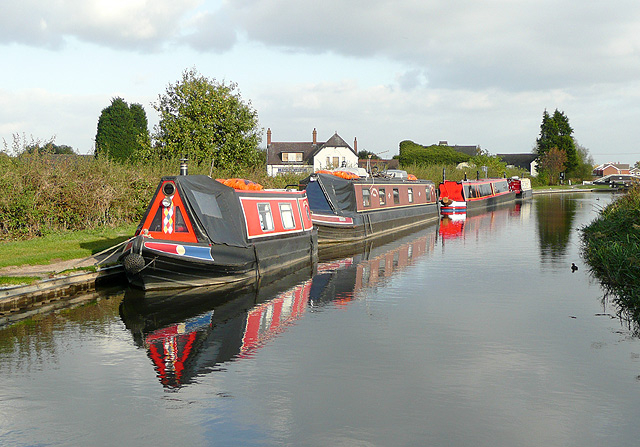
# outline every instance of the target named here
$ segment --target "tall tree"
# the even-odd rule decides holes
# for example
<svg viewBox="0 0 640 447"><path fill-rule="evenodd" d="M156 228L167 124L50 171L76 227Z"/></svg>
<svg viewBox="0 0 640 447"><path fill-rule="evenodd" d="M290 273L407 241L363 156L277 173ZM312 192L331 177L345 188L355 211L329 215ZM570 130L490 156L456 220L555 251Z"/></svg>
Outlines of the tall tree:
<svg viewBox="0 0 640 447"><path fill-rule="evenodd" d="M261 132L258 126L257 112L252 108L250 101L245 103L242 99L235 83L216 82L215 78L211 80L199 74L195 69L184 71L182 80L168 87L165 94L159 96L159 101L153 106L160 114L160 120L154 131L154 138L157 143L160 154L164 156L186 156L197 163L204 162L233 169L243 166L255 166L259 160L258 146L261 140Z"/></svg>
<svg viewBox="0 0 640 447"><path fill-rule="evenodd" d="M132 158L135 154L143 149L145 143L149 146L149 137L147 117L143 107L139 104L134 104L130 107L124 99L118 97L111 100L111 105L103 109L98 121L95 143L96 154L106 154L113 159L122 161Z"/></svg>
<svg viewBox="0 0 640 447"><path fill-rule="evenodd" d="M565 151L554 147L539 157L539 166L549 177L549 185L556 184L556 180L559 180L559 173L564 172L567 159Z"/></svg>
<svg viewBox="0 0 640 447"><path fill-rule="evenodd" d="M564 166L566 171L571 175L578 168L579 160L574 141L572 136L573 130L569 123L569 120L564 113L556 109L552 116L545 110L543 114L543 118L540 129L540 136L536 141L536 146L537 152L541 157L554 147L565 152L567 159Z"/></svg>

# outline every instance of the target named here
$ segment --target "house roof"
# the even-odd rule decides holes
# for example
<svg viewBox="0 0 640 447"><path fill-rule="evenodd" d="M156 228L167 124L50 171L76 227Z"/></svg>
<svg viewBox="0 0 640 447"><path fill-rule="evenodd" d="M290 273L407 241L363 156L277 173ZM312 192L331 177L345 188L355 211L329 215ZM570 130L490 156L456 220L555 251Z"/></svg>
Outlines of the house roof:
<svg viewBox="0 0 640 447"><path fill-rule="evenodd" d="M479 151L479 147L474 145L473 146L469 145L459 146L460 145L455 145L453 146L449 146L453 149L458 152L463 153L470 156L474 156L478 155Z"/></svg>
<svg viewBox="0 0 640 447"><path fill-rule="evenodd" d="M298 164L313 164L313 157L324 148L329 147L345 147L355 153L354 149L339 136L336 132L330 139L323 143L319 142L315 144L312 142L272 142L267 148L268 155L267 160L267 164L272 165L282 164L282 153L303 153L303 162Z"/></svg>
<svg viewBox="0 0 640 447"><path fill-rule="evenodd" d="M611 163L605 163L600 165L595 168L595 170L602 170L609 166L613 167L620 170L626 169L627 171L630 167L631 166L629 164L619 163L613 163L609 162Z"/></svg>
<svg viewBox="0 0 640 447"><path fill-rule="evenodd" d="M530 165L534 160L538 158L538 154L530 153L521 153L519 154L497 154L497 156L501 158L503 162L507 163L509 165L519 166Z"/></svg>

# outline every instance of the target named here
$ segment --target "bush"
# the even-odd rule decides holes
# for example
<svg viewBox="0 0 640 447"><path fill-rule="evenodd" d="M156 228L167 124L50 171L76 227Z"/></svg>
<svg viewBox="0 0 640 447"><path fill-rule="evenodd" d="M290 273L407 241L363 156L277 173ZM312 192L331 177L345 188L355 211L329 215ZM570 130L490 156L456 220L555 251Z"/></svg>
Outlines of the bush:
<svg viewBox="0 0 640 447"><path fill-rule="evenodd" d="M471 156L455 151L452 147L440 145L423 146L408 140L400 142L399 149L399 160L401 165L456 165L469 160Z"/></svg>

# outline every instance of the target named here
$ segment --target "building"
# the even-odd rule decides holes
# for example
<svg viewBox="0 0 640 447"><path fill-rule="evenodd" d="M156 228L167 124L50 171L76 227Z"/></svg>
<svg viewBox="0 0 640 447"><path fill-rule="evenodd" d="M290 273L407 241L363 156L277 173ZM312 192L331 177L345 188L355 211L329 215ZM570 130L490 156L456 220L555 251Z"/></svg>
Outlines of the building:
<svg viewBox="0 0 640 447"><path fill-rule="evenodd" d="M511 166L525 170L529 172L531 176L537 176L537 162L538 154L532 153L521 153L519 154L497 154L507 166Z"/></svg>
<svg viewBox="0 0 640 447"><path fill-rule="evenodd" d="M311 173L323 169L331 169L339 167L358 167L357 144L358 139L354 138L353 148L336 133L324 143L317 140L317 130L313 129L311 142L272 142L272 133L270 127L267 131L267 173L271 176L286 173Z"/></svg>
<svg viewBox="0 0 640 447"><path fill-rule="evenodd" d="M630 168L629 164L617 163L608 162L610 163L605 163L598 166L593 170L593 175L597 177L603 177L609 175L613 175L630 174Z"/></svg>

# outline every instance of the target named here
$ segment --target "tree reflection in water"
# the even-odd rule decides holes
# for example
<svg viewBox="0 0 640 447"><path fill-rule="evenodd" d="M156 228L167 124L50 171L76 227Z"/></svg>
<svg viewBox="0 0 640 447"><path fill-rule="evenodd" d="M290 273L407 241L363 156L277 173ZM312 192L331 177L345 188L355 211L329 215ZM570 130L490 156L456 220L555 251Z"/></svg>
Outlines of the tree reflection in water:
<svg viewBox="0 0 640 447"><path fill-rule="evenodd" d="M537 219L537 228L539 239L539 244L542 264L547 263L554 265L565 264L565 258L570 240L572 225L575 217L577 204L576 200L571 196L564 194L549 194L538 196L535 201L535 212Z"/></svg>

